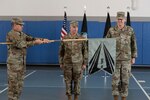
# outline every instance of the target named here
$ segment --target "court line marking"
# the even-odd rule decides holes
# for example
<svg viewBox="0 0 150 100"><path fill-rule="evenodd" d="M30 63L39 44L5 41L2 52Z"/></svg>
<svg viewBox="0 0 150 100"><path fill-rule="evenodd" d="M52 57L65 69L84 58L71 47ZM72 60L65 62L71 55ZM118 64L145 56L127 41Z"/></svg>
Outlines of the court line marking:
<svg viewBox="0 0 150 100"><path fill-rule="evenodd" d="M139 83L146 83L146 81L144 80L138 80Z"/></svg>
<svg viewBox="0 0 150 100"><path fill-rule="evenodd" d="M24 79L36 72L35 70L30 73L26 75ZM6 88L0 91L0 95L1 94L7 90L8 88L7 86Z"/></svg>
<svg viewBox="0 0 150 100"><path fill-rule="evenodd" d="M145 89L150 89L150 87L142 87Z"/></svg>
<svg viewBox="0 0 150 100"><path fill-rule="evenodd" d="M146 94L146 92L140 84L133 74L131 74L131 75L137 84L141 89L144 93L148 99L149 100L150 100L150 98L148 94L147 92Z"/></svg>
<svg viewBox="0 0 150 100"><path fill-rule="evenodd" d="M150 72L144 72L140 71L142 72L133 72L131 73L139 74L144 73L145 74L149 74Z"/></svg>

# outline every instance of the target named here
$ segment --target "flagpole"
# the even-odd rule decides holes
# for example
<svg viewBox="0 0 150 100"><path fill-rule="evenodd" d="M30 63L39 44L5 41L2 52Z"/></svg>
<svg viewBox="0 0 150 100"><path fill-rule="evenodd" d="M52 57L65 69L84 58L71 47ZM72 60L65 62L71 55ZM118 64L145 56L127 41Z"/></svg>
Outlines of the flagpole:
<svg viewBox="0 0 150 100"><path fill-rule="evenodd" d="M57 42L61 41L65 42L74 41L85 41L89 40L84 38L82 39L68 39L56 40L52 40L52 41L56 42L59 41Z"/></svg>
<svg viewBox="0 0 150 100"><path fill-rule="evenodd" d="M65 17L66 12L67 8L67 6L64 6L64 17ZM54 42L58 42L63 40L63 37L61 37L61 40L54 40ZM59 76L64 77L63 73ZM66 29L65 32L67 32ZM63 81L64 83L64 78ZM65 19L66 18L64 18L64 19ZM71 83L71 85L72 85L72 84ZM72 89L72 86L71 87Z"/></svg>
<svg viewBox="0 0 150 100"><path fill-rule="evenodd" d="M103 70L104 74L105 75L101 77L104 77L104 86L106 86L107 81L107 77L109 77L106 72L106 71ZM110 6L107 6L107 16L107 18L110 10ZM106 17L106 22L107 20L107 19ZM103 35L103 37L104 37L104 36ZM106 65L106 67L107 67L107 66ZM104 69L104 68L103 67L103 69Z"/></svg>
<svg viewBox="0 0 150 100"><path fill-rule="evenodd" d="M7 44L6 45L14 44L11 42L0 42L0 44L5 44L3 45Z"/></svg>
<svg viewBox="0 0 150 100"><path fill-rule="evenodd" d="M65 39L61 40L49 40L48 44L49 43L54 42L64 41L63 42L76 41L87 41L89 39ZM10 45L14 43L10 42L0 42L0 44L3 44Z"/></svg>
<svg viewBox="0 0 150 100"><path fill-rule="evenodd" d="M89 65L86 65L86 67L84 71L84 78L88 77L87 72L87 66ZM86 8L87 8L85 4L84 6L84 14L86 14Z"/></svg>

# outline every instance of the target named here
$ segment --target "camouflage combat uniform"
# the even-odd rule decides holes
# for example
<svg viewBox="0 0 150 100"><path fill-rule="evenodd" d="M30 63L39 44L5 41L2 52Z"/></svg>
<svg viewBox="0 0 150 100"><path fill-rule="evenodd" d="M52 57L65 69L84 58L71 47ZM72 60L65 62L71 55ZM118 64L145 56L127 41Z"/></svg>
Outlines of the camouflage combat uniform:
<svg viewBox="0 0 150 100"><path fill-rule="evenodd" d="M116 27L110 28L108 32L106 37L109 38L116 38L116 66L114 74L113 72L112 81L112 95L119 95L119 93L122 97L126 97L128 94L128 90L129 80L131 72L131 60L132 58L136 58L137 56L137 52L136 39L135 34L133 30L130 26L123 26L125 27L121 30L120 30L117 25Z"/></svg>
<svg viewBox="0 0 150 100"><path fill-rule="evenodd" d="M87 65L87 46L85 41L71 41L67 42L62 42L60 48L59 57L59 61L60 65L63 65L64 77L66 84L66 95L71 95L71 82L73 79L74 83L74 93L75 95L79 95L80 93L80 81L82 77L83 70L82 69L82 65ZM64 39L78 39L82 37L78 35L78 34L74 36L72 36L69 34L64 37Z"/></svg>
<svg viewBox="0 0 150 100"><path fill-rule="evenodd" d="M26 51L27 47L32 46L34 45L33 40L35 39L30 36L29 36L22 32L19 32L12 30L7 34L6 40L8 41L6 42L11 42L14 44L8 45L7 44L8 52L7 65L8 69L7 67L8 79L8 100L19 100L19 95L20 97L22 89L23 85L23 82L26 69Z"/></svg>

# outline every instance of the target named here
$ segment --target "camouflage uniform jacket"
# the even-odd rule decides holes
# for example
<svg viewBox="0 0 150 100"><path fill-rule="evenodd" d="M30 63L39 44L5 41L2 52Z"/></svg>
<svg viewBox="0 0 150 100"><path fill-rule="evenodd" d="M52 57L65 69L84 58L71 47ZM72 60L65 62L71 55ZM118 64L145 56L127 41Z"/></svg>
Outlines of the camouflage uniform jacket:
<svg viewBox="0 0 150 100"><path fill-rule="evenodd" d="M59 63L62 64L83 64L87 65L87 58L88 60L87 55L87 46L86 41L71 41L67 42L61 42L59 56ZM72 36L69 34L65 36L64 39L77 39L84 38L78 35L78 34L74 36Z"/></svg>
<svg viewBox="0 0 150 100"><path fill-rule="evenodd" d="M24 64L26 59L26 51L27 47L34 45L33 42L33 40L36 38L31 38L33 37L29 36L22 32L19 32L12 30L7 34L6 40L7 42L11 42L14 44L8 45L7 46L8 50L8 54L7 63L11 63L16 64L20 63Z"/></svg>
<svg viewBox="0 0 150 100"><path fill-rule="evenodd" d="M121 31L118 27L119 26L115 26L115 27L110 28L106 36L106 38L116 38L116 60L130 60L132 58L136 58L137 56L137 47L135 34L133 30L134 29L129 26L125 26Z"/></svg>

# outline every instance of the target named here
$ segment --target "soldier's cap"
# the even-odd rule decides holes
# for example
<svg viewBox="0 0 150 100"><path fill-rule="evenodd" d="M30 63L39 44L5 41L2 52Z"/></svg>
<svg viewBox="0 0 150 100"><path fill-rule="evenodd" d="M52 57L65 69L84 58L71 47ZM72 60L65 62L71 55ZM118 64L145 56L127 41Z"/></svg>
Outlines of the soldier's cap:
<svg viewBox="0 0 150 100"><path fill-rule="evenodd" d="M71 21L70 24L70 26L77 27L78 27L78 22L76 21Z"/></svg>
<svg viewBox="0 0 150 100"><path fill-rule="evenodd" d="M125 12L120 11L118 12L117 13L117 19L124 19L125 17Z"/></svg>
<svg viewBox="0 0 150 100"><path fill-rule="evenodd" d="M16 18L12 18L11 23L15 24L24 25L24 24L23 20L19 17L14 17Z"/></svg>

